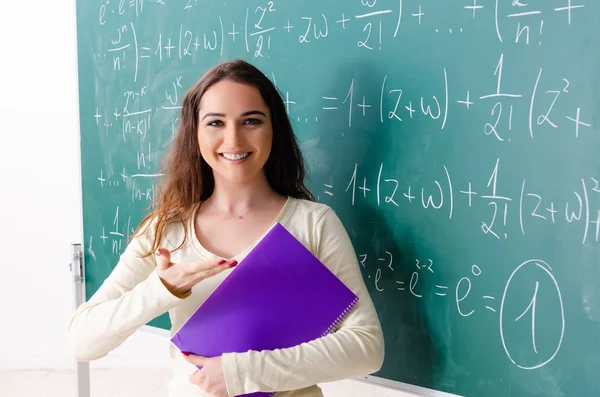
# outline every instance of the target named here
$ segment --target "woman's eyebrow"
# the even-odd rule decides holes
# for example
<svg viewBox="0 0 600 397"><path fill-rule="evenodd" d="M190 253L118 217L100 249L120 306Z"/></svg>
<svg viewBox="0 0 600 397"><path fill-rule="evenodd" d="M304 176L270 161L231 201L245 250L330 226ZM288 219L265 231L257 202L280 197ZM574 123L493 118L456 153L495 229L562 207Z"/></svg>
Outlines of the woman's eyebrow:
<svg viewBox="0 0 600 397"><path fill-rule="evenodd" d="M214 116L215 117L225 117L225 114L221 113L217 113L209 112L210 113L206 113L202 118L203 121L206 117Z"/></svg>
<svg viewBox="0 0 600 397"><path fill-rule="evenodd" d="M259 110L250 110L252 111L248 111L241 114L240 117L245 117L251 115L263 115L261 116L266 117L265 113ZM221 113L218 113L210 112L205 114L202 118L203 121L205 118L213 116L214 117L225 117L225 114Z"/></svg>
<svg viewBox="0 0 600 397"><path fill-rule="evenodd" d="M258 114L264 116L262 117L266 117L266 114L263 112L259 110L250 110L252 111L248 111L241 114L241 117L245 117L246 116Z"/></svg>

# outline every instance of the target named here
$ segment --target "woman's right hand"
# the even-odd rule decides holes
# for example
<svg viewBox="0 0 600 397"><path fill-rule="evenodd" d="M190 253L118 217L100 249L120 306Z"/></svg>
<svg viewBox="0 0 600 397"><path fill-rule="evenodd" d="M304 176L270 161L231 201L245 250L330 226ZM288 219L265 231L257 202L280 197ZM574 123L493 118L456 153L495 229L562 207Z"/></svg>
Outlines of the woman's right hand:
<svg viewBox="0 0 600 397"><path fill-rule="evenodd" d="M171 263L171 253L167 249L159 248L156 253L157 271L158 275L163 283L171 293L180 298L186 297L190 292L192 287L207 278L211 277L237 265L237 261L233 260L217 259L212 259L194 262L184 263Z"/></svg>

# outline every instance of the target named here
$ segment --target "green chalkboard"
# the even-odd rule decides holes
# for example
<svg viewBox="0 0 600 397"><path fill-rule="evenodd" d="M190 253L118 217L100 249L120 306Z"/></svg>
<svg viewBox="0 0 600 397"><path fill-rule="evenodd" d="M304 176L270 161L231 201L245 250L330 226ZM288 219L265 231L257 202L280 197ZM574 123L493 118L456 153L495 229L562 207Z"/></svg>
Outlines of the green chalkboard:
<svg viewBox="0 0 600 397"><path fill-rule="evenodd" d="M387 355L382 370L366 380L434 395L512 397L600 395L600 156L600 3L591 0L499 1L470 0L204 1L135 0L91 1L77 1L77 17L83 218L87 295L91 296L111 271L155 194L160 161L176 130L182 95L207 69L221 61L241 58L256 64L279 87L310 167L310 188L317 198L335 209L348 230L384 328ZM151 322L152 327L168 329L170 323L165 315Z"/></svg>

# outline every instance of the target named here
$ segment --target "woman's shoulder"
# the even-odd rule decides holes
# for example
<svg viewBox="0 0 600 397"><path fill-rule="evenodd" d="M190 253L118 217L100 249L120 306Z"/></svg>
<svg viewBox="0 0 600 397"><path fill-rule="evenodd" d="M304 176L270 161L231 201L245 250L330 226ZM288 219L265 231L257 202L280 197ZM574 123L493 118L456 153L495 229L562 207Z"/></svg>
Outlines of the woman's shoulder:
<svg viewBox="0 0 600 397"><path fill-rule="evenodd" d="M333 224L336 228L341 222L333 208L326 204L314 201L303 199L295 199L294 197L283 223L287 225L308 231L312 234L316 233L323 228L330 228Z"/></svg>
<svg viewBox="0 0 600 397"><path fill-rule="evenodd" d="M281 223L300 241L315 255L319 254L319 249L327 239L331 239L336 240L343 236L347 235L345 228L340 219L332 207L326 204L302 199L294 199L287 217L283 219Z"/></svg>
<svg viewBox="0 0 600 397"><path fill-rule="evenodd" d="M317 222L326 214L333 211L331 207L323 203L318 202L305 199L295 198L290 198L293 202L290 211L290 215L295 218L304 219L308 221Z"/></svg>

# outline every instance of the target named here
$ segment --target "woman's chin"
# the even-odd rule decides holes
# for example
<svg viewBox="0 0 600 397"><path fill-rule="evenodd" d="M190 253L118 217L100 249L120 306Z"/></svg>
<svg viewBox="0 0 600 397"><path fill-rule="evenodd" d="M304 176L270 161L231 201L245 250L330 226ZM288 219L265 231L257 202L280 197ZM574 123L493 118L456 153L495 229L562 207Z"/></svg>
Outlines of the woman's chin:
<svg viewBox="0 0 600 397"><path fill-rule="evenodd" d="M227 172L215 173L215 182L218 183L241 184L249 184L259 180L265 178L263 170L252 172L244 171L246 172Z"/></svg>

